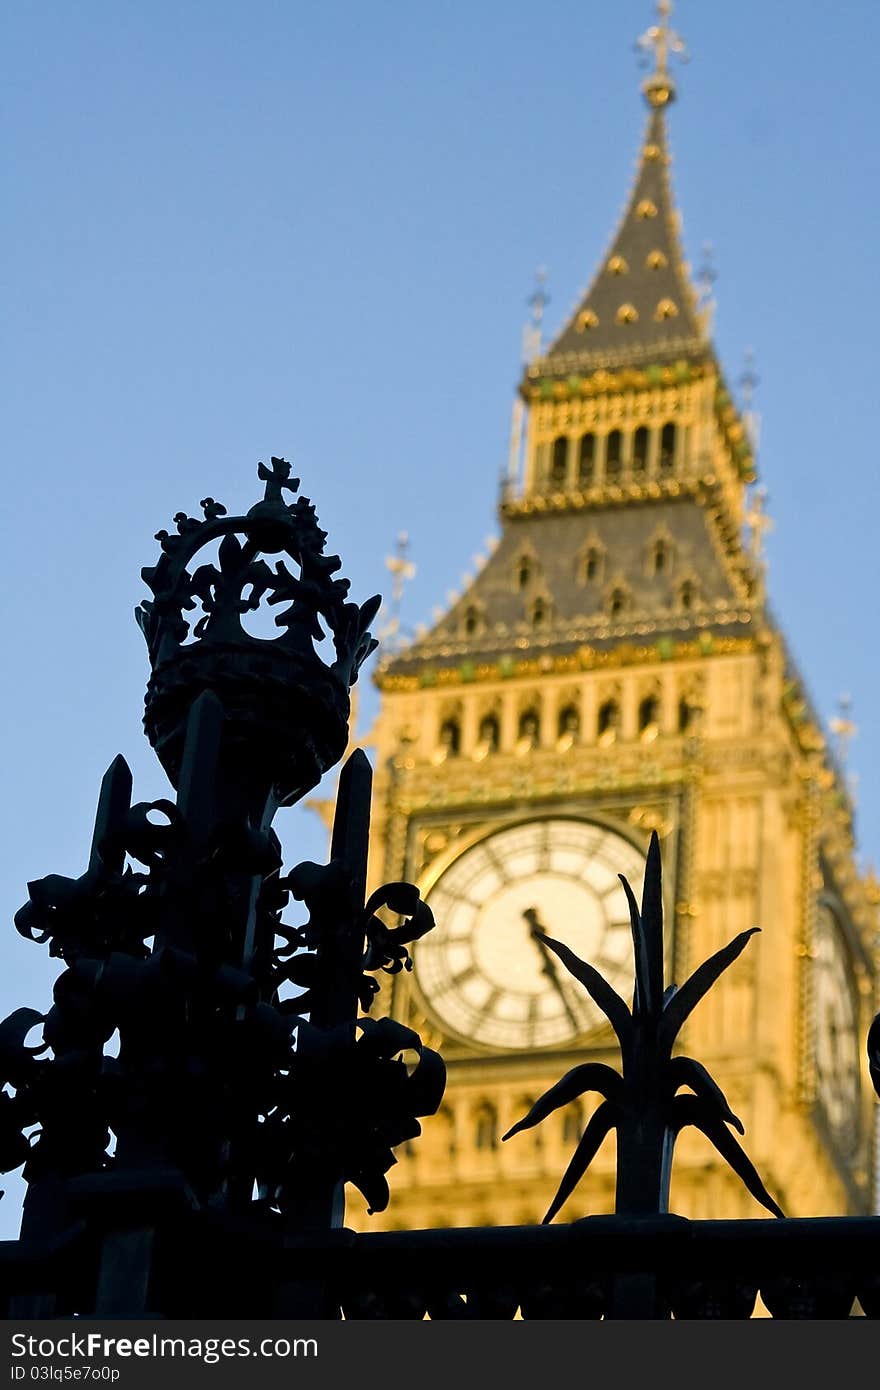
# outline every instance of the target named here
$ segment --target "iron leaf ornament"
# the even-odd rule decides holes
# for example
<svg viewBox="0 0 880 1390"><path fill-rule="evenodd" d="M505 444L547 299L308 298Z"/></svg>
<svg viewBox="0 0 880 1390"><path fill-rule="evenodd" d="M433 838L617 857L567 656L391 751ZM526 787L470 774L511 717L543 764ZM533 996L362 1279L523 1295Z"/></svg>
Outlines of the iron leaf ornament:
<svg viewBox="0 0 880 1390"><path fill-rule="evenodd" d="M646 863L641 910L626 878L620 875L629 908L633 942L635 976L632 1010L594 967L576 956L567 946L541 932L537 933L610 1020L621 1049L621 1073L602 1063L584 1063L572 1069L534 1104L527 1114L502 1137L506 1140L538 1124L560 1107L591 1091L601 1095L602 1102L589 1120L543 1222L550 1223L580 1181L610 1130L618 1132L616 1210L620 1213L645 1215L667 1212L673 1146L678 1133L688 1124L702 1131L756 1199L777 1217L784 1215L731 1130L745 1132L707 1068L693 1058L672 1055L672 1048L689 1015L719 977L739 956L758 927L745 931L699 966L679 990L674 984L664 990L661 859L658 835L652 832Z"/></svg>

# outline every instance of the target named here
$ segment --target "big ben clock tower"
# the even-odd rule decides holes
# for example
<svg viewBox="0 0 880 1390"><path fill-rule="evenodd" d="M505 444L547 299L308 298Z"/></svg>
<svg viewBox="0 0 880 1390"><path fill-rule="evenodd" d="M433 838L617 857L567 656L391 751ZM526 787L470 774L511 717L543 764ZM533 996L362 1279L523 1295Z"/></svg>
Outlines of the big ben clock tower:
<svg viewBox="0 0 880 1390"><path fill-rule="evenodd" d="M638 883L649 832L658 830L663 852L669 978L678 980L738 933L756 924L764 930L689 1021L681 1046L708 1066L746 1126L746 1146L770 1190L791 1215L868 1211L872 1102L863 1063L865 1033L874 1007L874 909L855 865L851 804L764 594L760 507L748 498L756 473L746 426L729 393L683 258L668 169L667 112L676 94L667 59L678 43L664 2L646 39L655 57L643 90L648 112L635 181L613 242L581 303L547 350L527 364L517 392L523 439L500 507L501 541L470 587L431 631L380 665L371 875L376 882L407 878L419 883L439 925L414 948L414 971L391 979L385 1007L443 1050L450 1076L444 1107L392 1174L392 1206L370 1226L513 1224L540 1221L589 1114L574 1104L537 1130L502 1145L500 1136L575 1061L617 1059L610 1027L543 947L538 928L566 942L621 990L631 981L631 940L619 872ZM727 1217L762 1214L700 1135L688 1132L677 1147L670 1206L686 1216ZM562 1220L612 1209L614 1144L608 1143L560 1216ZM348 1223L367 1224L353 1205Z"/></svg>

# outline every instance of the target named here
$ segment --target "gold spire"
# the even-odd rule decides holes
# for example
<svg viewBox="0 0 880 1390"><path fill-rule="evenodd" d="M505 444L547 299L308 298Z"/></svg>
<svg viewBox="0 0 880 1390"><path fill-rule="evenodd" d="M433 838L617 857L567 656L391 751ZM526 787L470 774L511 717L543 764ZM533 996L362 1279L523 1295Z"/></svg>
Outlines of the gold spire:
<svg viewBox="0 0 880 1390"><path fill-rule="evenodd" d="M686 47L680 36L671 27L669 21L672 9L672 0L657 0L658 23L650 27L637 41L637 47L645 55L652 49L654 56L654 70L642 85L642 90L649 105L655 108L666 106L675 99L676 91L674 82L669 71L669 60L671 55L676 55L686 62Z"/></svg>

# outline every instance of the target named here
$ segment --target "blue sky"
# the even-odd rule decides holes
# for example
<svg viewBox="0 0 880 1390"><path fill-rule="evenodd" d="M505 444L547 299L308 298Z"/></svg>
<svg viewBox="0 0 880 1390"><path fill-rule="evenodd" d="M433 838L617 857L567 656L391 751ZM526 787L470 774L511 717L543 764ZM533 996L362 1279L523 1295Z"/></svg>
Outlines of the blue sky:
<svg viewBox="0 0 880 1390"><path fill-rule="evenodd" d="M4 773L0 921L4 923L0 1015L21 1003L45 1007L54 970L10 925L31 877L83 871L99 779L117 751L131 761L139 799L164 794L164 782L140 729L147 656L131 610L144 594L138 571L156 557L155 531L208 493L238 510L257 498L256 461L273 453L292 458L360 600L389 586L383 559L405 529L419 570L405 597L405 622L427 621L493 532L523 320L536 266L549 267L550 331L566 316L605 248L628 191L644 117L632 41L653 19L648 1L460 0L296 3L292 0L45 0L6 7L1 102L11 215L3 228L6 518L1 596L5 659L0 728ZM716 343L733 382L748 346L756 349L763 425L760 464L776 526L768 543L771 598L823 717L849 691L860 733L852 748L863 858L880 859L877 703L876 382L878 161L873 3L856 0L834 9L785 0L724 5L681 0L673 19L692 50L670 118L674 181L691 262L711 240L718 273ZM289 860L323 856L323 834L313 814L293 809L278 821ZM0 1232L12 1229L15 1182L0 1209ZM365 681L361 717L367 723L376 698Z"/></svg>

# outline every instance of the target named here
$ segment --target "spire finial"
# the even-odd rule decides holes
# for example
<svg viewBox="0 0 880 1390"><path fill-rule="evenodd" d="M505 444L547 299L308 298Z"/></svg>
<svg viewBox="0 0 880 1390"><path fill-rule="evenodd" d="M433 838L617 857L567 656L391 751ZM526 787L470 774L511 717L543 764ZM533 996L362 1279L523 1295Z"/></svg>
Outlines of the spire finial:
<svg viewBox="0 0 880 1390"><path fill-rule="evenodd" d="M698 308L701 315L704 329L707 334L711 332L716 304L713 291L714 285L718 277L714 261L714 248L710 241L703 242L701 262L696 274L696 285L698 296Z"/></svg>
<svg viewBox="0 0 880 1390"><path fill-rule="evenodd" d="M397 535L394 553L385 559L385 565L392 577L391 600L386 621L378 636L388 651L398 651L402 644L401 607L405 583L416 575L416 565L408 558L409 546L409 536L404 530Z"/></svg>
<svg viewBox="0 0 880 1390"><path fill-rule="evenodd" d="M669 21L672 9L672 0L656 0L658 23L651 25L637 41L636 46L645 62L648 54L653 49L654 70L643 83L642 89L649 106L656 108L662 107L674 101L676 93L675 85L669 71L669 60L672 55L676 55L683 61L687 60L686 46L678 33L672 29Z"/></svg>
<svg viewBox="0 0 880 1390"><path fill-rule="evenodd" d="M853 718L853 705L852 698L847 692L838 698L838 714L829 720L829 727L834 739L836 757L853 805L857 802L858 776L849 766L849 750L851 741L859 734L858 726Z"/></svg>
<svg viewBox="0 0 880 1390"><path fill-rule="evenodd" d="M743 519L749 530L749 548L753 559L761 571L765 568L764 551L764 534L773 529L773 522L766 512L768 494L765 486L758 486L754 490Z"/></svg>
<svg viewBox="0 0 880 1390"><path fill-rule="evenodd" d="M535 287L527 302L530 309L530 318L524 330L522 352L524 364L528 364L541 354L542 348L543 321L545 309L550 300L546 287L547 277L547 268L540 265L535 274Z"/></svg>
<svg viewBox="0 0 880 1390"><path fill-rule="evenodd" d="M756 358L754 349L750 347L745 350L743 370L738 380L740 395L743 421L753 451L756 455L759 446L761 418L755 404L755 392L760 382L756 367Z"/></svg>
<svg viewBox="0 0 880 1390"><path fill-rule="evenodd" d="M838 703L838 714L829 720L829 727L835 739L837 757L844 771L848 771L849 744L858 732L858 728L853 718L852 698L848 693L844 693L839 696Z"/></svg>

